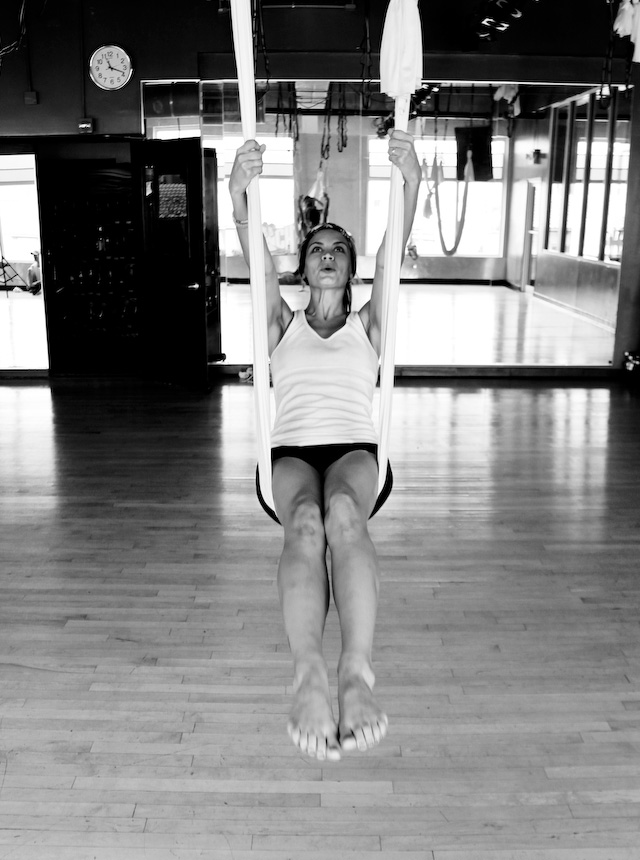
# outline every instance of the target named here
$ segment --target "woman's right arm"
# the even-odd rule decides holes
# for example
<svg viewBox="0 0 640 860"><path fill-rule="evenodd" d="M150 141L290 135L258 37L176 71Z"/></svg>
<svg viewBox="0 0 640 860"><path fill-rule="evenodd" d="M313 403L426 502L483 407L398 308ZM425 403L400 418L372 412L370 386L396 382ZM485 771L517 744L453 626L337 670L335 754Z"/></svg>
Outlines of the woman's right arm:
<svg viewBox="0 0 640 860"><path fill-rule="evenodd" d="M249 265L249 248L247 219L248 211L246 190L251 181L263 171L262 155L266 146L261 146L254 140L248 140L237 151L229 180L229 190L239 239L245 261ZM264 245L269 355L279 342L292 317L292 311L281 296L277 271L265 240Z"/></svg>

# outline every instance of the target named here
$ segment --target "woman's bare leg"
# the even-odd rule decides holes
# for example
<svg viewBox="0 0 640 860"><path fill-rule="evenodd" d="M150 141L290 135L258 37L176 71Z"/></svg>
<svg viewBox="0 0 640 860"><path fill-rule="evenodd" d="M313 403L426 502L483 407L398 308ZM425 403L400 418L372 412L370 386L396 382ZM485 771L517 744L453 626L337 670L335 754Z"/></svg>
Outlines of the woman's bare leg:
<svg viewBox="0 0 640 860"><path fill-rule="evenodd" d="M329 602L329 584L326 563L326 543L322 511L322 488L318 472L303 461L293 458L283 458L275 462L273 473L273 491L277 514L284 528L284 545L278 572L278 585L285 627L294 662L294 697L288 727L293 742L304 752L321 760L340 758L337 727L332 710L327 670L322 651L322 640Z"/></svg>
<svg viewBox="0 0 640 860"><path fill-rule="evenodd" d="M386 734L388 721L373 697L372 690L375 680L371 661L379 588L379 567L376 553L368 531L368 518L377 497L378 468L374 457L366 451L356 451L346 455L331 466L325 476L324 496L325 502L325 530L330 550L334 598L338 610L342 635L342 650L338 671L339 693L339 735L341 747L346 750L366 750L379 743Z"/></svg>

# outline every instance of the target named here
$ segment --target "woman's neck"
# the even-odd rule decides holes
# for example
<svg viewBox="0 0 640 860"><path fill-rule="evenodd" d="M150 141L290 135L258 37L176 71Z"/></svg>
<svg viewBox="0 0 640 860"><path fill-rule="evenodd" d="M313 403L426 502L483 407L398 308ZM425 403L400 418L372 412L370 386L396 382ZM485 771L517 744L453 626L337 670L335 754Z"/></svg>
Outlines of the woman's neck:
<svg viewBox="0 0 640 860"><path fill-rule="evenodd" d="M344 290L317 290L312 287L310 291L310 300L306 310L307 315L326 320L345 315L344 304Z"/></svg>

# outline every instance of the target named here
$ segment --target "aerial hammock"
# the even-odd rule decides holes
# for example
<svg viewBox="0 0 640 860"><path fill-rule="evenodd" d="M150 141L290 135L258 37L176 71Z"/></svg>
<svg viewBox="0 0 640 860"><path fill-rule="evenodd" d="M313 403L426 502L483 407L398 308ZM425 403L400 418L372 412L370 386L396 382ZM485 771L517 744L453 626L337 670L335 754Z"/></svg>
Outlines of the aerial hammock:
<svg viewBox="0 0 640 860"><path fill-rule="evenodd" d="M452 247L447 247L444 238L440 201L439 186L444 180L442 161L438 162L437 145L437 115L435 121L436 153L434 157L430 180L433 184L433 191L427 180L429 197L435 195L438 228L440 241L443 252L447 257L455 254L460 243L465 224L469 183L477 181L487 181L492 179L491 152L491 125L473 126L474 117L473 113L474 89L472 84L471 91L471 107L470 126L455 128L457 151L455 235ZM463 199L461 213L459 209L458 180L464 180ZM426 165L423 161L423 173L426 179ZM445 120L445 140L446 138L447 120ZM449 98L449 109L450 111L451 92Z"/></svg>
<svg viewBox="0 0 640 860"><path fill-rule="evenodd" d="M253 330L253 372L258 462L256 480L258 496L267 513L278 522L274 509L271 476L271 415L264 249L258 180L254 179L247 188L249 261ZM394 379L396 322L403 230L403 181L399 169L392 165L385 249L383 291L383 321L381 345L378 461L379 465L379 496L374 513L388 492L391 476L388 458L392 392ZM411 95L422 85L422 34L417 0L390 0L385 20L380 56L381 90L395 100L394 119L396 129L407 131ZM237 71L242 131L245 140L256 139L256 105L251 10L251 0L231 0L232 28Z"/></svg>
<svg viewBox="0 0 640 860"><path fill-rule="evenodd" d="M475 180L472 156L472 150L467 149L463 175L464 181L462 208L460 213L458 206L458 188L456 184L456 216L454 241L452 247L447 247L444 236L440 201L439 186L444 179L442 162L437 162L437 151L435 155L431 173L434 189L439 237L442 250L447 257L455 255L461 240L465 224L466 216L469 182ZM437 147L437 117L436 119L436 149ZM447 123L445 119L445 140Z"/></svg>

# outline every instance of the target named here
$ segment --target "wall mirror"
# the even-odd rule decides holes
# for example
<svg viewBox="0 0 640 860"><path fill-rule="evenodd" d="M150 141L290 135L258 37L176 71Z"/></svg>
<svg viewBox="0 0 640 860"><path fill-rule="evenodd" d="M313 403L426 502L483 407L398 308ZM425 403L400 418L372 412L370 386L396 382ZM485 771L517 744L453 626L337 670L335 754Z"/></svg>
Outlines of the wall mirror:
<svg viewBox="0 0 640 860"><path fill-rule="evenodd" d="M500 84L427 82L413 99L410 127L424 172L418 208L403 267L399 307L397 364L408 373L426 367L580 365L606 366L611 360L614 331L583 316L569 318L569 311L535 296L533 286L539 235L543 236L550 149L551 105L519 121L515 92ZM354 292L354 302L364 302L373 272L375 253L385 230L390 167L387 158L387 132L392 122L393 102L380 92L376 82L315 80L289 81L257 81L257 140L266 144L265 171L260 180L262 218L265 235L280 274L283 293L294 306L302 306L308 298L296 275L298 242L310 225L326 218L342 223L355 237L361 286ZM218 212L220 233L222 348L230 365L251 363L249 281L233 224L226 184L236 149L242 141L237 81L197 82L154 82L143 85L144 134L149 138L201 137L203 147L216 149L218 161ZM530 194L514 193L524 182ZM529 258L523 262L523 250L528 244Z"/></svg>

